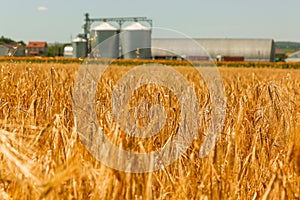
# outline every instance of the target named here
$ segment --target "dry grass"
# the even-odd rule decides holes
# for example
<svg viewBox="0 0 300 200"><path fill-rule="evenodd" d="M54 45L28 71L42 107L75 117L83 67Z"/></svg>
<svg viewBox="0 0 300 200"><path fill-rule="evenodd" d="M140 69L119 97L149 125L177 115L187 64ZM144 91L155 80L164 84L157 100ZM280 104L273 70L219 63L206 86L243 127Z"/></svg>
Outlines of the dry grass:
<svg viewBox="0 0 300 200"><path fill-rule="evenodd" d="M201 199L300 199L300 70L220 68L227 94L227 114L224 129L215 149L206 157L200 160L198 153L209 122L209 106L207 92L203 82L195 86L201 109L199 114L200 126L199 136L181 159L162 170L144 174L128 174L108 168L93 158L81 143L74 125L72 109L72 98L75 73L79 66L78 64L55 64L1 63L0 72L0 199L7 199ZM150 99L159 95L164 97L159 101L167 107L168 118L176 123L166 128L157 137L147 141L130 139L124 140L125 133L120 132L116 137L109 134L114 131L115 125L109 117L111 91L117 79L130 68L118 67L111 68L101 80L97 97L95 101L99 121L105 132L116 144L135 151L149 151L159 148L176 130L179 112L178 101L168 89L151 86L141 88L135 93L131 102L133 108L142 94ZM198 79L193 70L181 67L175 68L181 72L192 82ZM148 119L140 119L136 122L142 125L147 123Z"/></svg>

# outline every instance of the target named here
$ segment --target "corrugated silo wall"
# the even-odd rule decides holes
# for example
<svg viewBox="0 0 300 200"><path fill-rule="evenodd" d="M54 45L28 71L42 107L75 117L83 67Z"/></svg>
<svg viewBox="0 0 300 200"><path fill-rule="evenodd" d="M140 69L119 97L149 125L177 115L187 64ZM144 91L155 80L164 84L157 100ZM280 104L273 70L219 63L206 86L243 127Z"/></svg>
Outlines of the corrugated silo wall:
<svg viewBox="0 0 300 200"><path fill-rule="evenodd" d="M92 30L91 33L91 46L93 53L93 57L111 58L115 58L119 57L119 37L117 36L118 32L117 30Z"/></svg>

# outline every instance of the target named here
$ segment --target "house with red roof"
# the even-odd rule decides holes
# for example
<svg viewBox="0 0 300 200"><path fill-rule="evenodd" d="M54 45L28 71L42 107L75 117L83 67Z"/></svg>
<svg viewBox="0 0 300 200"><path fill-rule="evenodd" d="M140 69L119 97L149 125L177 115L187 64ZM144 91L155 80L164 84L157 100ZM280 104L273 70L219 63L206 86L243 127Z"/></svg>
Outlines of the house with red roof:
<svg viewBox="0 0 300 200"><path fill-rule="evenodd" d="M31 41L31 43L30 41L26 47L26 55L29 56L47 56L48 52L48 47L47 42L35 42Z"/></svg>

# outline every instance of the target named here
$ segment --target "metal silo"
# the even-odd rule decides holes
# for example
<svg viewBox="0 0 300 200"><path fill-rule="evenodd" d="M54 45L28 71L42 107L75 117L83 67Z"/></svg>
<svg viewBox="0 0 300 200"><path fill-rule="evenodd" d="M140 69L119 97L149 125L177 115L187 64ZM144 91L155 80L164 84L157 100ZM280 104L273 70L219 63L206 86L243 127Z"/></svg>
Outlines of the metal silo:
<svg viewBox="0 0 300 200"><path fill-rule="evenodd" d="M65 46L64 49L64 54L63 52L64 57L73 57L73 47L71 46Z"/></svg>
<svg viewBox="0 0 300 200"><path fill-rule="evenodd" d="M110 58L115 58L119 57L119 38L117 34L119 33L119 29L109 23L105 22L104 22L99 25L91 29L90 34L90 38L92 54L91 56L93 57ZM98 46L97 45L101 44L102 45Z"/></svg>
<svg viewBox="0 0 300 200"><path fill-rule="evenodd" d="M72 42L73 52L73 57L78 58L85 58L87 55L87 40L81 37L79 37L75 38Z"/></svg>
<svg viewBox="0 0 300 200"><path fill-rule="evenodd" d="M133 23L123 28L120 36L122 49L122 53L125 59L150 59L151 57L151 28L145 26L138 22L133 22ZM149 48L144 48L147 47Z"/></svg>

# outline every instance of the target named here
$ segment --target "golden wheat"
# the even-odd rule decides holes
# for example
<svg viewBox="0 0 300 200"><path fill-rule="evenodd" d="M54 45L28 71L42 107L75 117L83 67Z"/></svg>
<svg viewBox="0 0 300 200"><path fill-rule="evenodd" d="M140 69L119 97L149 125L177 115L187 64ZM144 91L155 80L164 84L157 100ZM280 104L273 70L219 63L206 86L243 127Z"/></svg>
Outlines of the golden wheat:
<svg viewBox="0 0 300 200"><path fill-rule="evenodd" d="M227 98L227 112L222 134L214 150L205 158L199 158L199 150L210 121L209 114L210 106L205 84L200 77L195 76L195 70L185 67L173 67L186 77L194 87L201 108L199 114L200 125L198 136L185 154L173 164L153 173L137 174L126 173L111 169L98 162L86 149L77 134L72 111L73 88L74 80L79 64L41 64L2 62L0 68L0 198L5 199L296 199L300 198L300 70L231 68L218 68L224 80ZM180 107L177 99L168 88L150 85L139 88L132 96L130 105L133 109L142 97L164 105L167 112L170 126L166 126L158 135L148 140L131 138L121 131L115 134L116 124L111 116L111 96L113 88L119 78L131 68L119 66L112 66L99 81L95 105L99 124L114 144L131 151L146 152L158 149L175 133L178 126ZM142 117L135 122L142 126L150 120ZM142 110L136 110L137 115L143 116Z"/></svg>

